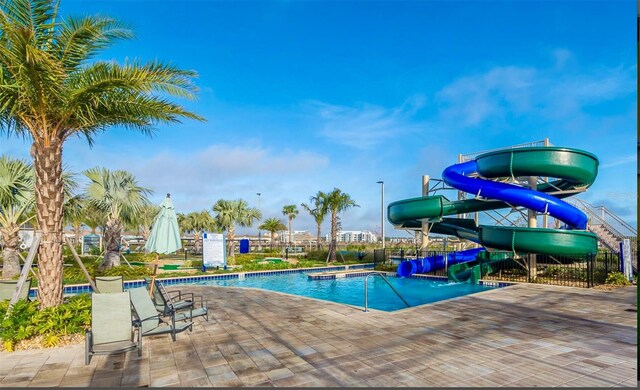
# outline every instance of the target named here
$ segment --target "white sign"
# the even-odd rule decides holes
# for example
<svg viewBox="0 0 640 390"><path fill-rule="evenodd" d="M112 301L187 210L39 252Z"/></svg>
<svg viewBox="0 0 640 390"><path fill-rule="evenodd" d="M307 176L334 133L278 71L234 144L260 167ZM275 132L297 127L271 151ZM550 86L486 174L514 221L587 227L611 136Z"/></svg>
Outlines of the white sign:
<svg viewBox="0 0 640 390"><path fill-rule="evenodd" d="M225 238L223 234L204 233L203 238L203 265L206 267L217 267L226 265L226 261Z"/></svg>

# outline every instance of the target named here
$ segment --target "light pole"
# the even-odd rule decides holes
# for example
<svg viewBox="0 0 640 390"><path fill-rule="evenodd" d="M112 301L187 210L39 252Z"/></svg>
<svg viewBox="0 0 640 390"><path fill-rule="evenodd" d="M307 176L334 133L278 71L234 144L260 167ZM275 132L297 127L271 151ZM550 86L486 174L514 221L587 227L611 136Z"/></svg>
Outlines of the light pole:
<svg viewBox="0 0 640 390"><path fill-rule="evenodd" d="M259 227L260 225L261 218L259 218L258 223L258 249L260 252L261 248L261 231ZM260 196L262 194L258 192L257 194L258 198L258 211L261 212L260 205Z"/></svg>
<svg viewBox="0 0 640 390"><path fill-rule="evenodd" d="M382 249L385 249L385 240L384 219L384 181L377 181L378 184L381 184L381 233L382 245Z"/></svg>

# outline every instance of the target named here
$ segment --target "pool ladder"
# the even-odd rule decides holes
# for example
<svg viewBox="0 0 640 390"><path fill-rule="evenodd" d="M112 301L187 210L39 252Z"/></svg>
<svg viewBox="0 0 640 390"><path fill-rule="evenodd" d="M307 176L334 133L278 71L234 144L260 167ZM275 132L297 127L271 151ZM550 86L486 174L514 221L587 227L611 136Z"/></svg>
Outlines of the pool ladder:
<svg viewBox="0 0 640 390"><path fill-rule="evenodd" d="M365 301L364 312L369 312L368 307L368 276L380 276L387 284L405 304L407 307L411 307L406 301L400 294L390 283L384 275L383 273L379 272L371 272L366 275L364 281L364 297Z"/></svg>

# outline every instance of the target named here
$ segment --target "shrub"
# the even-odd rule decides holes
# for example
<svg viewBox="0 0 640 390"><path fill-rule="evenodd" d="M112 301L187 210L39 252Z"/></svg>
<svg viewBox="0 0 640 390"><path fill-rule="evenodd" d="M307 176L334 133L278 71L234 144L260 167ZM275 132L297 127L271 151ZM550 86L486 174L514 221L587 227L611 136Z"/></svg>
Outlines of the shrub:
<svg viewBox="0 0 640 390"><path fill-rule="evenodd" d="M605 279L605 284L618 285L629 285L630 283L622 272L610 272L607 276L606 281Z"/></svg>
<svg viewBox="0 0 640 390"><path fill-rule="evenodd" d="M155 259L155 254L153 253L132 252L128 254L124 253L126 258L129 262L145 262L152 263Z"/></svg>
<svg viewBox="0 0 640 390"><path fill-rule="evenodd" d="M183 267L188 267L201 269L203 265L203 261L201 260L188 260L183 263Z"/></svg>
<svg viewBox="0 0 640 390"><path fill-rule="evenodd" d="M328 251L326 250L314 250L312 251L308 251L307 254L307 260L312 261L326 261L328 255Z"/></svg>
<svg viewBox="0 0 640 390"><path fill-rule="evenodd" d="M540 276L545 277L558 277L562 272L562 268L554 266L549 266L542 272Z"/></svg>
<svg viewBox="0 0 640 390"><path fill-rule="evenodd" d="M84 332L91 322L91 301L90 294L79 294L69 298L61 305L40 310L38 301L19 300L13 307L7 317L0 322L0 337L4 349L10 352L14 350L17 342L42 336L42 346L47 347L53 347L59 344L61 337ZM8 307L8 300L0 303L0 312L4 316Z"/></svg>
<svg viewBox="0 0 640 390"><path fill-rule="evenodd" d="M152 270L151 270L145 266L134 266L130 267L125 264L110 269L103 272L99 273L100 276L122 276L126 280L130 280L141 279L146 276L150 276L152 274Z"/></svg>

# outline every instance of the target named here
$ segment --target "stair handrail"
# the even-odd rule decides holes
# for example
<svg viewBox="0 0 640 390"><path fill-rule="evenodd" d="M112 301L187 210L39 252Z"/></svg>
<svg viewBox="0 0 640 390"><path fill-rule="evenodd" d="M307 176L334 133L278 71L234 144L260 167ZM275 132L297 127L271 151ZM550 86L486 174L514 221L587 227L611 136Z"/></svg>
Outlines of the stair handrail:
<svg viewBox="0 0 640 390"><path fill-rule="evenodd" d="M371 276L380 276L387 284L405 304L407 307L411 307L410 306L406 301L400 294L390 283L386 278L383 273L379 272L370 272L365 276L364 283L364 293L365 305L364 312L369 312L368 307L368 277Z"/></svg>
<svg viewBox="0 0 640 390"><path fill-rule="evenodd" d="M610 217L620 224L623 227L631 232L633 234L630 236L637 236L637 232L636 228L635 228L622 219L617 215L604 206L596 206L595 208L600 210L601 209L606 215L606 216Z"/></svg>
<svg viewBox="0 0 640 390"><path fill-rule="evenodd" d="M593 221L594 220L599 223L590 223L593 225L600 224L605 227L620 239L631 237L623 234L604 219L596 212L594 207L585 201L577 198L572 199L567 199L568 202L579 208L588 215L589 219ZM630 225L629 227L631 232L636 231ZM618 218L615 220L621 219L616 216Z"/></svg>

